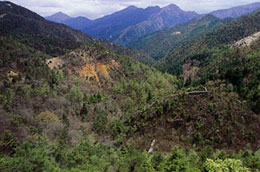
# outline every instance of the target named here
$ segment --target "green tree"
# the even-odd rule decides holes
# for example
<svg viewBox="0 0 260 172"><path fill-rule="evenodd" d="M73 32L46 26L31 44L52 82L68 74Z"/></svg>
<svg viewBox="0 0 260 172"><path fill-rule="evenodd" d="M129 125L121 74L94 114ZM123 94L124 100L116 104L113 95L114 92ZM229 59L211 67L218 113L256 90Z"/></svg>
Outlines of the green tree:
<svg viewBox="0 0 260 172"><path fill-rule="evenodd" d="M68 99L72 102L70 103L77 102L79 103L83 101L83 93L81 91L79 87L75 86L73 86L70 90L68 97Z"/></svg>
<svg viewBox="0 0 260 172"><path fill-rule="evenodd" d="M208 158L204 164L204 167L207 172L250 172L250 169L247 168L243 166L242 162L240 160L232 159L227 159L223 160L219 159L214 161L215 160L209 159Z"/></svg>

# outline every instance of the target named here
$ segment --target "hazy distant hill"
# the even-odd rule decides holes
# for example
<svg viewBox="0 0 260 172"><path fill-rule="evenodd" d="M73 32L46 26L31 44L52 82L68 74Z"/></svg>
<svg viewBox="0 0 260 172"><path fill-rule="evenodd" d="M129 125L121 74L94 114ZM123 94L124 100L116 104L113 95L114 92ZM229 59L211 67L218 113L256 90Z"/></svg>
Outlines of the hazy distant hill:
<svg viewBox="0 0 260 172"><path fill-rule="evenodd" d="M45 18L52 21L65 24L71 27L82 31L94 37L99 38L105 39L112 42L122 45L126 45L131 44L136 41L140 38L144 36L174 25L184 23L190 20L199 16L201 16L194 12L185 11L181 10L177 5L172 4L166 7L162 8L157 6L144 9L133 6L129 6L128 8L122 10L95 20L91 20L85 17L81 17L73 18L65 14L60 12ZM228 9L219 10L207 13L222 19L231 17L235 18L245 14L247 14L259 8L260 6L260 2L239 6Z"/></svg>
<svg viewBox="0 0 260 172"><path fill-rule="evenodd" d="M62 13L63 12L59 12L50 16L44 18L46 19L53 22L60 23L70 26L72 28L79 30L81 30L85 28L90 24L93 22L93 21L85 17L80 16L78 17L71 17L66 14Z"/></svg>
<svg viewBox="0 0 260 172"><path fill-rule="evenodd" d="M131 42L136 40L140 37L145 35L162 29L168 26L173 25L180 23L183 23L199 15L194 12L186 12L182 10L178 7L174 5L170 5L163 8L157 6L153 7L149 7L145 9L134 7L136 6L131 6L125 9L104 17L96 20L90 25L83 30L86 33L94 37L103 38L112 42L119 43L117 44L125 45Z"/></svg>
<svg viewBox="0 0 260 172"><path fill-rule="evenodd" d="M210 14L222 19L225 18L230 17L235 18L240 16L246 14L250 13L258 9L259 7L260 9L260 2L255 2L257 3L254 3L246 5L239 6L228 9L223 9L211 12Z"/></svg>
<svg viewBox="0 0 260 172"><path fill-rule="evenodd" d="M85 32L93 36L94 37L103 38L109 40L114 40L119 37L120 32L129 26L131 26L146 20L152 15L159 12L161 8L157 7L150 7L145 9L134 7L136 6L130 6L127 8L122 10L106 16L95 20L91 25L83 30Z"/></svg>
<svg viewBox="0 0 260 172"><path fill-rule="evenodd" d="M59 12L57 13L47 17L45 17L47 20L58 23L63 23L67 20L69 20L73 18L69 16L68 15L63 13L64 12Z"/></svg>
<svg viewBox="0 0 260 172"><path fill-rule="evenodd" d="M63 22L65 24L75 29L80 30L84 29L85 28L90 25L93 21L85 17L83 17L79 16L81 17L72 18Z"/></svg>

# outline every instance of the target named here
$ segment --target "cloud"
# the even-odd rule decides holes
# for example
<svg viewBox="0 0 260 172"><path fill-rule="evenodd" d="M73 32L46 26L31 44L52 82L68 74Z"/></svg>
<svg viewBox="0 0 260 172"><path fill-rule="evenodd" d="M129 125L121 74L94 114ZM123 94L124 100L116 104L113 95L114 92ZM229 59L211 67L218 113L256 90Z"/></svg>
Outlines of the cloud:
<svg viewBox="0 0 260 172"><path fill-rule="evenodd" d="M191 11L195 11L199 13L205 13L219 9L230 8L234 6L243 5L251 3L256 2L256 0L159 0L161 1L155 0L39 0L8 0L17 4L25 7L40 14L40 15L45 16L51 15L57 12L61 11L69 15L74 17L79 16L84 16L93 19L101 17L122 9L127 7L131 5L134 5L138 7L145 8L149 6L153 6L157 5L163 7L173 3L177 5L184 10Z"/></svg>

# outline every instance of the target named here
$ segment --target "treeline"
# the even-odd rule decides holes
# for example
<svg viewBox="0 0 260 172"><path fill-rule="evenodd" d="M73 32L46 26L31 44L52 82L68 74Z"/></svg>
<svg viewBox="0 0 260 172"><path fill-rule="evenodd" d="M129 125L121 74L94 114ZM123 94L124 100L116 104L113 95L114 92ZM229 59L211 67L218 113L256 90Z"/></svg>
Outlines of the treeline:
<svg viewBox="0 0 260 172"><path fill-rule="evenodd" d="M169 155L164 155L158 152L147 153L146 151L140 151L130 147L113 147L91 142L86 138L82 138L81 142L72 146L65 144L63 144L64 138L60 137L61 141L59 144L47 144L44 138L39 138L38 141L28 141L12 150L12 153L8 156L0 155L0 170L8 172L17 171L87 171L92 172L97 171L124 171L149 172L156 171L169 172L173 171L186 172L197 172L201 171L208 172L229 171L240 172L258 171L260 168L260 152L245 151L241 151L237 153L227 153L224 151L218 151L214 152L212 148L206 147L197 151L190 149L181 149L177 147L173 148Z"/></svg>

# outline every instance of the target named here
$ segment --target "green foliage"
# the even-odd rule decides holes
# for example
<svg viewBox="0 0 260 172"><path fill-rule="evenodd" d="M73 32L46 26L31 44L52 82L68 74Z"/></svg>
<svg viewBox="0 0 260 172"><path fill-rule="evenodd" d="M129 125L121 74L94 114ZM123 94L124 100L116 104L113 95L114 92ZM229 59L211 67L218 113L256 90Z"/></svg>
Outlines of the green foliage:
<svg viewBox="0 0 260 172"><path fill-rule="evenodd" d="M157 153L150 154L128 147L123 147L119 148L114 146L106 146L98 143L92 144L85 137L80 143L70 146L64 143L54 144L49 144L40 137L36 142L25 142L14 148L14 154L7 156L0 156L0 170L3 171L79 171L130 171L143 172L162 171L166 172L170 171L191 172L201 171L216 172L220 171L235 172L239 171L243 172L259 170L259 152L253 152L247 151L234 154L227 154L223 151L207 154L198 151L188 150L184 150L174 147L168 156Z"/></svg>
<svg viewBox="0 0 260 172"><path fill-rule="evenodd" d="M181 24L169 27L161 31L148 35L129 45L130 47L147 52L152 57L157 60L161 59L171 51L172 51L181 45L190 41L199 36L203 35L203 34L219 27L226 22L213 16L207 15L209 16L201 17L203 18L194 19L184 24Z"/></svg>
<svg viewBox="0 0 260 172"><path fill-rule="evenodd" d="M156 128L152 125L148 126L144 119L155 125L159 124L162 129L166 126L177 136L180 142L186 139L181 132L186 130L183 126L191 126L196 128L195 132L191 132L188 139L201 146L209 142L209 136L215 144L224 146L223 130L220 136L216 134L220 128L232 135L239 125L241 131L241 138L248 138L252 143L257 141L254 128L244 129L252 119L248 119L251 115L246 116L240 115L239 119L235 119L238 115L232 112L236 108L245 110L232 104L241 103L230 99L230 109L225 108L222 110L230 114L217 113L219 106L213 103L202 103L215 119L206 122L217 121L212 126L211 136L204 133L205 128L204 111L193 105L188 94L183 94L180 99L168 100L168 96L175 95L183 85L183 81L172 75L158 71L124 56L115 54L98 44L83 47L79 50L84 56L77 57L76 51L59 58L64 58L64 70L72 68L72 73L50 70L44 61L51 56L61 55L79 46L78 41L83 42L88 41L87 36L60 25L54 25L44 21L32 18L27 22L27 18L15 17L10 14L11 18L6 19L8 15L0 21L0 25L8 21L0 30L7 37L0 37L0 65L1 69L0 94L0 131L5 131L1 135L0 146L1 150L0 161L0 171L127 171L201 171L218 166L233 169L245 169L243 165L253 171L260 169L260 156L259 152L248 151L231 154L224 152L214 153L213 149L191 150L184 150L174 147L169 156L158 153L149 153L127 146L130 139L140 137L135 132L145 132L146 126ZM190 47L182 46L174 53L169 53L169 57L183 57L184 61L177 59L178 64L166 58L166 71L180 73L186 59L196 60L200 61L199 67L204 70L198 83L220 78L225 79L234 86L229 92L234 90L238 92L250 101L250 105L257 110L259 103L260 90L259 75L259 49L257 45L251 49L241 52L224 47L214 49L208 49L215 42L219 43L228 42L234 39L229 37L223 40L214 34L211 40L210 34L201 38ZM74 75L74 70L93 58L93 63L108 63L114 59L118 65L112 66L108 71L111 78L107 82L91 83ZM194 28L187 28L183 26L186 36L190 34L199 34L205 31ZM184 107L191 106L202 111L204 115L193 114ZM26 20L22 29L18 33L15 27L8 23L14 21L21 24ZM86 138L80 138L80 131L91 133L92 139ZM216 23L206 22L206 28L212 28L220 22L215 18ZM55 136L54 140L48 138L48 130L55 130ZM18 73L17 77L9 78L7 74L12 70ZM45 27L46 31L38 32L29 26L37 26L38 30ZM109 147L99 143L100 138L104 138L104 141ZM180 46L180 42L185 41L183 36L178 42L175 48ZM226 121L231 128L227 128L221 125ZM204 40L208 42L206 46L200 46ZM170 118L163 121L163 117L169 114ZM194 85L192 78L187 85ZM139 112L149 105L153 105L144 111ZM235 40L241 36L235 33ZM141 136L144 140L151 137ZM134 123L133 119L137 119L139 123ZM43 135L47 136L46 141L42 138ZM153 49L157 54L159 49ZM169 50L170 45L164 48ZM60 124L59 128L54 124ZM30 134L34 134L34 140ZM252 22L253 26L259 27Z"/></svg>
<svg viewBox="0 0 260 172"><path fill-rule="evenodd" d="M108 121L107 116L108 118L108 114L107 113L103 111L104 112L99 112L97 116L96 117L95 122L94 120L93 126L96 131L100 133L105 133L106 131L106 125Z"/></svg>
<svg viewBox="0 0 260 172"><path fill-rule="evenodd" d="M6 88L3 93L0 94L0 100L2 105L3 105L5 110L10 111L10 110L12 103L12 102L14 98L15 94L12 89L8 88Z"/></svg>
<svg viewBox="0 0 260 172"><path fill-rule="evenodd" d="M70 91L67 97L71 102L72 103L77 103L77 102L79 103L83 101L83 94L80 89L81 88L77 86L73 86L70 90Z"/></svg>
<svg viewBox="0 0 260 172"><path fill-rule="evenodd" d="M219 160L221 159L214 161L210 159L207 159L207 160L204 165L205 170L208 172L220 172L218 171L225 172L250 172L250 170L248 168L244 167L241 161L239 160L231 159Z"/></svg>
<svg viewBox="0 0 260 172"><path fill-rule="evenodd" d="M14 158L5 156L0 158L0 171L12 172L13 171L54 171L56 172L61 171L58 164L53 157L49 156L53 153L53 150L44 142L39 141L41 142L33 143L25 142L19 147L15 150Z"/></svg>
<svg viewBox="0 0 260 172"><path fill-rule="evenodd" d="M162 59L155 64L156 68L162 71L166 71L173 74L182 74L182 65L189 59L196 59L200 61L200 67L204 64L207 59L212 59L214 56L214 52L219 52L218 49L222 52L229 48L228 44L233 44L234 42L257 32L260 30L260 26L259 22L260 18L260 11L258 10L251 14L245 15L230 22L222 26L207 33L202 34L187 42L184 42L179 46L171 51Z"/></svg>
<svg viewBox="0 0 260 172"><path fill-rule="evenodd" d="M200 170L195 166L192 165L195 165L191 163L191 159L188 158L190 157L186 155L184 151L176 147L174 147L171 152L169 156L160 166L160 169L161 167L162 171L169 172L173 171L180 172L190 172L194 171L195 172Z"/></svg>

